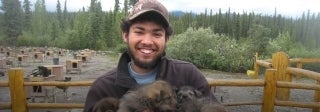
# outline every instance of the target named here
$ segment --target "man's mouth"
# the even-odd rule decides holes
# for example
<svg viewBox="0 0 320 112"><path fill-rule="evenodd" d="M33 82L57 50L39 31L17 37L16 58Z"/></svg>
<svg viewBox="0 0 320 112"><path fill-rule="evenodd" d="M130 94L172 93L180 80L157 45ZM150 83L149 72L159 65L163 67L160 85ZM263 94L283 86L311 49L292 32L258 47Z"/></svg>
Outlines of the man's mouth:
<svg viewBox="0 0 320 112"><path fill-rule="evenodd" d="M140 49L139 51L146 54L150 54L155 51L151 49Z"/></svg>

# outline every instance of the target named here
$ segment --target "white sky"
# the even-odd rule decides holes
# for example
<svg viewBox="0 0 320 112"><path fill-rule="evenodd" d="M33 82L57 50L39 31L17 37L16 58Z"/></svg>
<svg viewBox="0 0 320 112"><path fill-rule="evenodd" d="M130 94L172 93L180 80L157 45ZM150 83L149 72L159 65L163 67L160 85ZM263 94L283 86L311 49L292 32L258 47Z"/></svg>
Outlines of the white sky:
<svg viewBox="0 0 320 112"><path fill-rule="evenodd" d="M309 9L313 13L320 13L320 0L158 0L165 5L169 11L179 10L183 11L200 13L198 12L204 12L206 8L211 9L216 13L220 7L224 13L226 11L230 8L232 12L240 12L240 13L244 11L248 12L252 12L264 14L273 14L276 8L278 13L288 16L301 16L302 12L307 12ZM77 11L83 7L88 8L91 0L67 0L68 11ZM114 5L114 0L101 0L103 10L112 10ZM47 10L52 11L56 11L56 6L57 0L46 0ZM60 0L61 6L64 7L64 0ZM120 0L121 3L124 0ZM31 1L37 1L33 0Z"/></svg>

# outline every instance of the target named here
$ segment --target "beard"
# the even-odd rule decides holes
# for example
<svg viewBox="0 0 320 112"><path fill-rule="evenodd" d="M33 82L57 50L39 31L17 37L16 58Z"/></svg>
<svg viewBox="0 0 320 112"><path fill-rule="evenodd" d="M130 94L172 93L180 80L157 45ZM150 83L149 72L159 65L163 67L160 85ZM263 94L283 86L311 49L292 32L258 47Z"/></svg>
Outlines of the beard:
<svg viewBox="0 0 320 112"><path fill-rule="evenodd" d="M155 58L150 62L145 62L139 59L139 58L132 54L132 50L131 52L132 48L131 50L128 44L127 52L128 50L128 53L132 60L135 65L141 68L146 69L151 69L157 66L157 65L161 60L162 55L163 57L164 51L161 51L163 52L155 56Z"/></svg>

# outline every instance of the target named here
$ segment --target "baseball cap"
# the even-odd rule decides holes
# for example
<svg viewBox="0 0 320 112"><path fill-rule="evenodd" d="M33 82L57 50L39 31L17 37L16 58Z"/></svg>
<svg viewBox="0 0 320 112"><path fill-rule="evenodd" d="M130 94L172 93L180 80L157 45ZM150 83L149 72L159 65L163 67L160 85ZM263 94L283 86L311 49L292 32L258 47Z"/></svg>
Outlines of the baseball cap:
<svg viewBox="0 0 320 112"><path fill-rule="evenodd" d="M169 14L167 10L161 3L156 0L139 0L133 7L131 11L128 16L128 20L132 20L146 13L152 12L156 12L154 13L157 14L161 15L161 16L165 21L166 26L169 26Z"/></svg>

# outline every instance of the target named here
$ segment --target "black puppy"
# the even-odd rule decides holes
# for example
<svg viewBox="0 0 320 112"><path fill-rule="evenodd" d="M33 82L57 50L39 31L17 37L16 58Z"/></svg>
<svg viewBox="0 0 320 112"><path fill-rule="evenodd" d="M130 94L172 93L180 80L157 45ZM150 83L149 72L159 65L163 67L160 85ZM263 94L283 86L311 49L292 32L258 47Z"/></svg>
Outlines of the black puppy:
<svg viewBox="0 0 320 112"><path fill-rule="evenodd" d="M0 71L0 76L4 76L6 74L4 72Z"/></svg>
<svg viewBox="0 0 320 112"><path fill-rule="evenodd" d="M63 90L63 92L66 92L68 88L68 86L55 86L58 88ZM65 77L65 79L63 80L55 80L58 81L63 82L67 82L71 81L72 78L70 77Z"/></svg>
<svg viewBox="0 0 320 112"><path fill-rule="evenodd" d="M190 86L183 86L176 91L176 92L178 104L177 106L178 112L227 112L224 106L214 101L209 97L203 96L201 92Z"/></svg>

